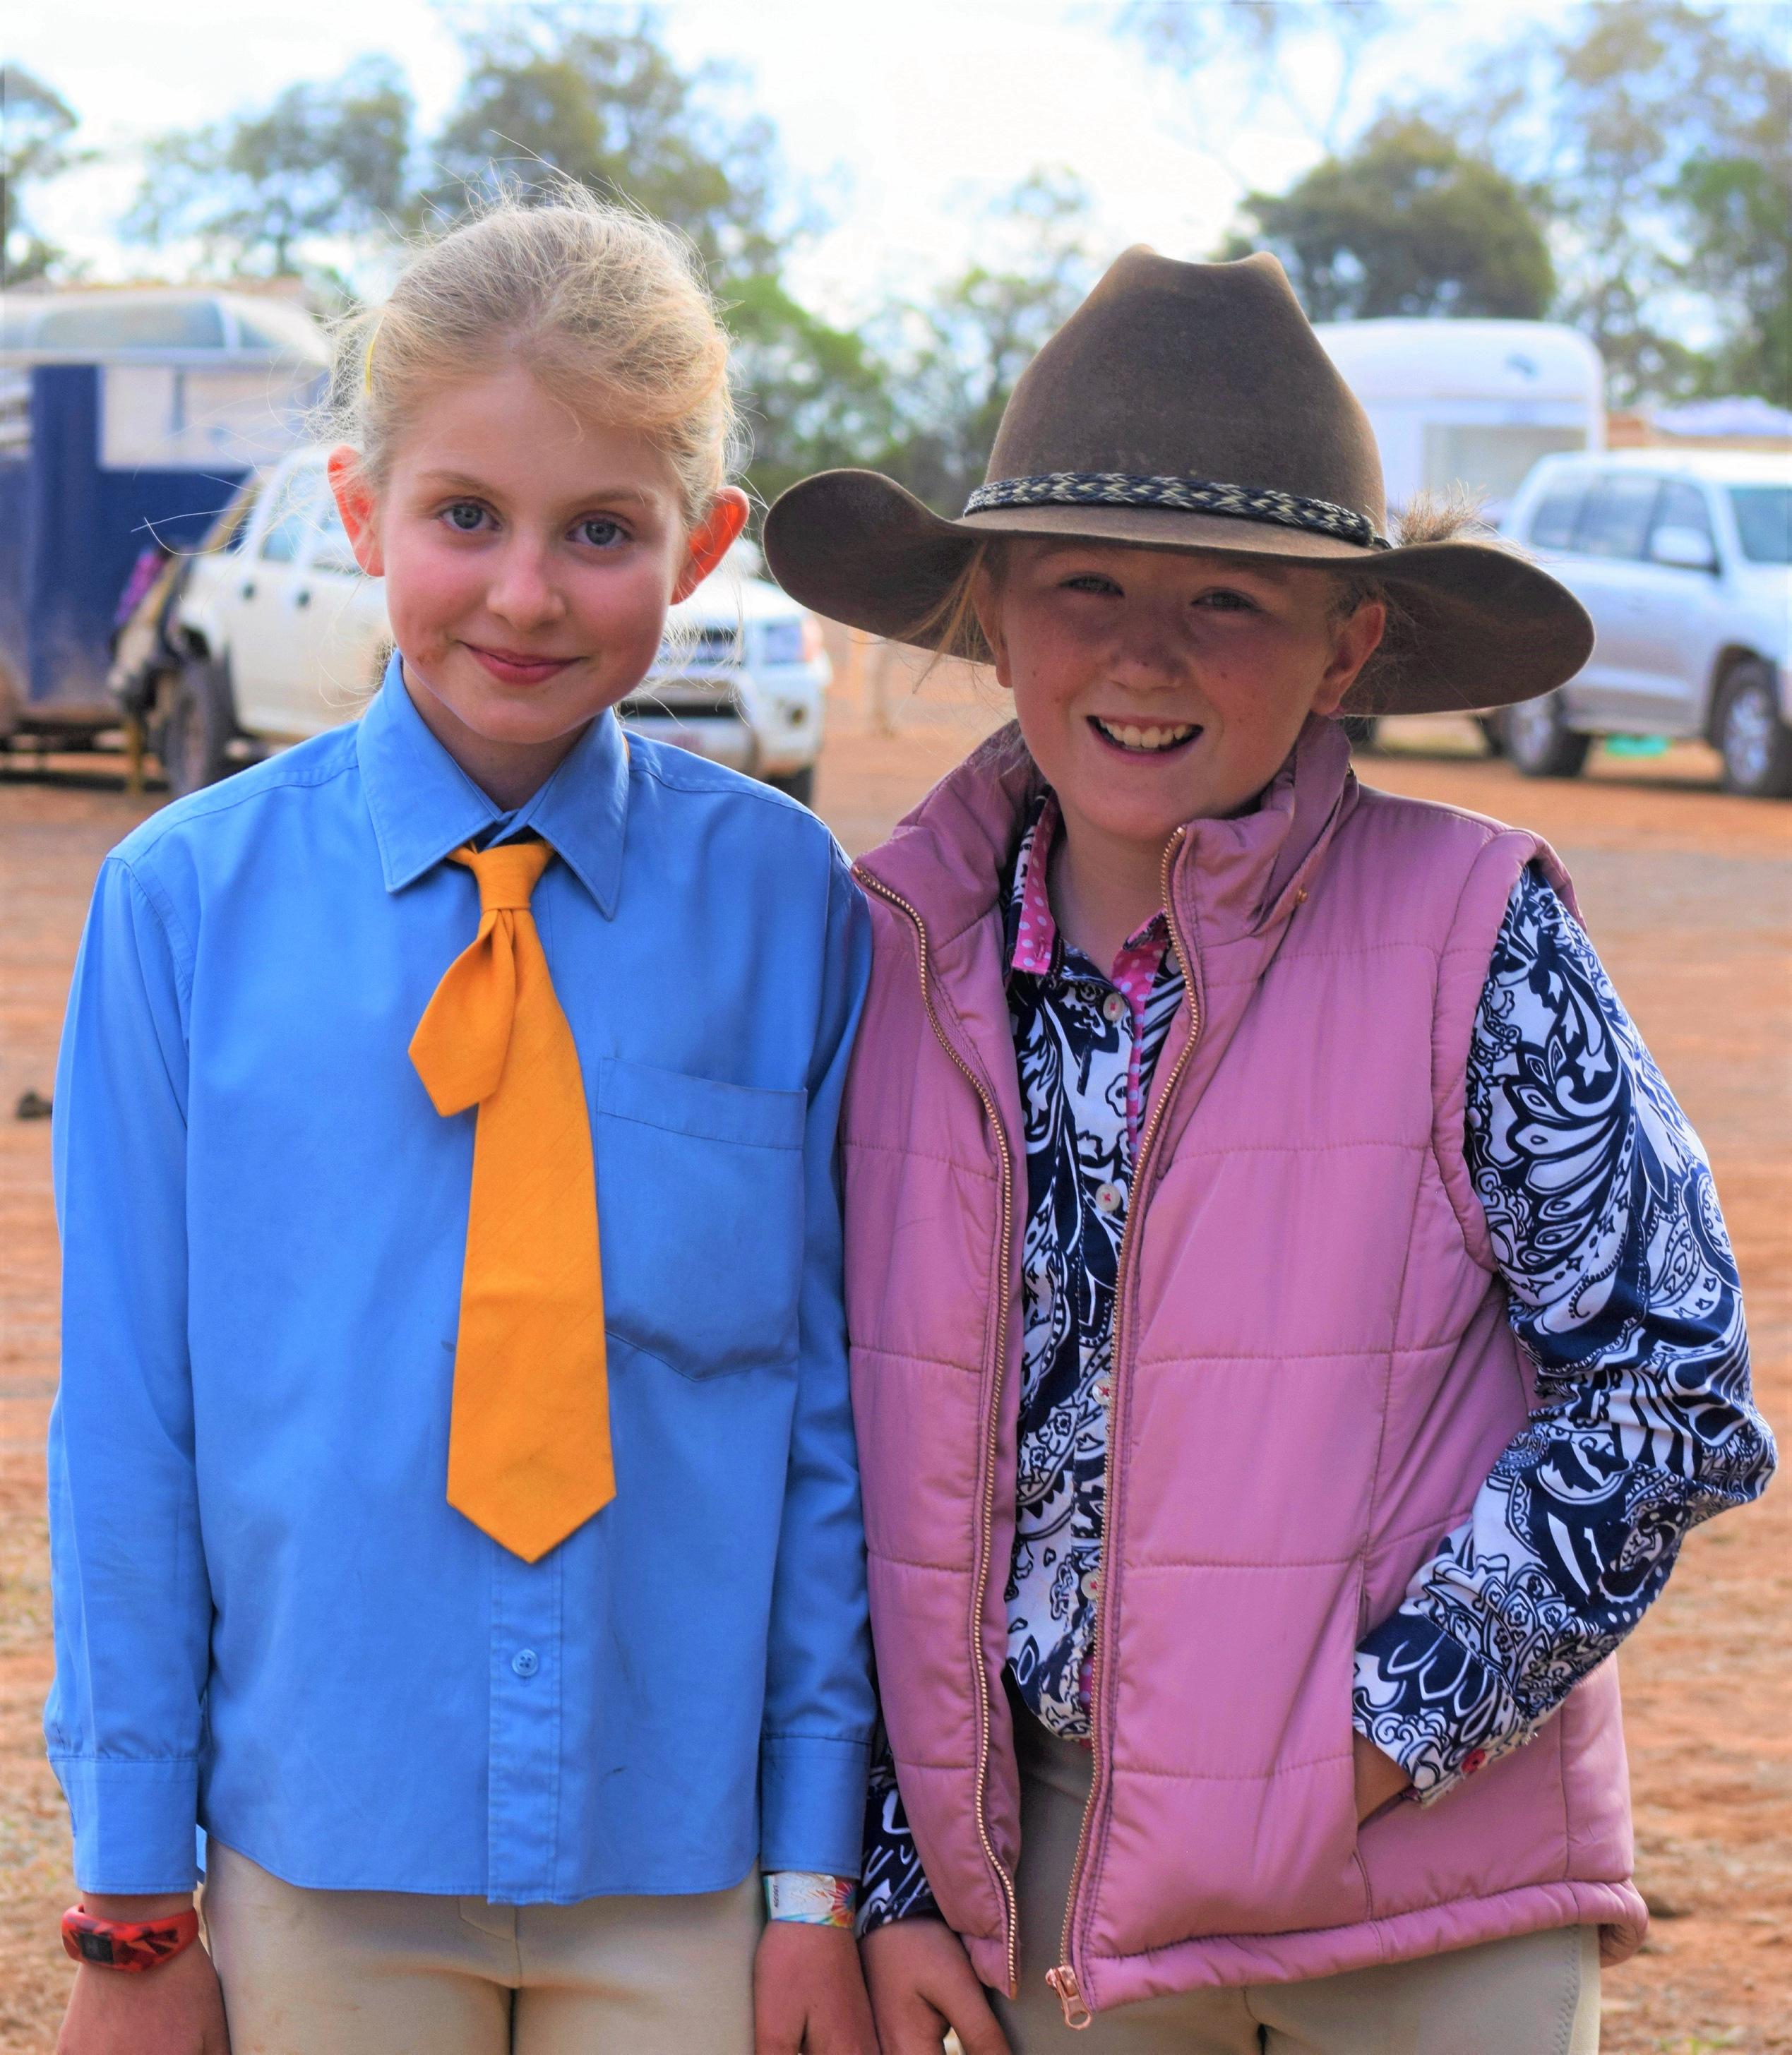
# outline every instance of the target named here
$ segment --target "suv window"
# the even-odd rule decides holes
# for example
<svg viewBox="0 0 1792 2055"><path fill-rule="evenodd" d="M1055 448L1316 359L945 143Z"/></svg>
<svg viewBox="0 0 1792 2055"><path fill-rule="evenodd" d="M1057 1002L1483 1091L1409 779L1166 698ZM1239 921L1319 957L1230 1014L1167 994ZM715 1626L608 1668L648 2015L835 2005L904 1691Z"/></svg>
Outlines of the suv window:
<svg viewBox="0 0 1792 2055"><path fill-rule="evenodd" d="M1697 486L1681 481L1670 481L1663 485L1651 527L1651 547L1656 534L1665 528L1675 527L1694 531L1712 545L1714 558L1716 552L1707 504L1703 493Z"/></svg>
<svg viewBox="0 0 1792 2055"><path fill-rule="evenodd" d="M1657 477L1644 473L1624 472L1605 475L1597 480L1581 511L1576 528L1573 547L1581 554L1611 558L1640 559L1644 556L1652 513L1660 485Z"/></svg>
<svg viewBox="0 0 1792 2055"><path fill-rule="evenodd" d="M1588 489L1588 480L1583 476L1572 476L1549 487L1533 511L1528 540L1536 547L1564 550L1570 546L1577 519Z"/></svg>
<svg viewBox="0 0 1792 2055"><path fill-rule="evenodd" d="M322 472L310 466L301 466L290 473L282 483L270 510L269 523L261 542L260 555L264 560L277 562L293 562L321 511L318 503L324 487Z"/></svg>
<svg viewBox="0 0 1792 2055"><path fill-rule="evenodd" d="M1744 555L1753 562L1783 565L1792 562L1792 489L1782 486L1732 486L1729 494Z"/></svg>

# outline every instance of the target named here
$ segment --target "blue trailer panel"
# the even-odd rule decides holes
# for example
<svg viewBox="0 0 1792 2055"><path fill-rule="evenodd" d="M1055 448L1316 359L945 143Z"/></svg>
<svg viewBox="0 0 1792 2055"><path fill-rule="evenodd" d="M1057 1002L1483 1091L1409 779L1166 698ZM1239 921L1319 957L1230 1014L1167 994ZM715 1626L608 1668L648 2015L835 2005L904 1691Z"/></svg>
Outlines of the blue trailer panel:
<svg viewBox="0 0 1792 2055"><path fill-rule="evenodd" d="M278 456L295 438L320 375L325 348L314 326L290 308L267 309L220 294L45 296L34 333L22 329L14 297L0 355L0 732L80 736L118 720L105 686L119 599L146 548L176 552L195 547L249 470ZM124 347L81 348L82 333L101 340L109 333L131 338ZM216 346L195 346L195 337L210 334Z"/></svg>

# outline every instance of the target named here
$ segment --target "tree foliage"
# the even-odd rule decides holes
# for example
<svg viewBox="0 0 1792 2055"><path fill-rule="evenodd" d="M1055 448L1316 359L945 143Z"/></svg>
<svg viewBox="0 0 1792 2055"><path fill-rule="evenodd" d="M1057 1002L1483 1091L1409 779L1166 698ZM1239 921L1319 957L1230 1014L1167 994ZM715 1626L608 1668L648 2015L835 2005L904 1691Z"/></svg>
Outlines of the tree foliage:
<svg viewBox="0 0 1792 2055"><path fill-rule="evenodd" d="M1376 124L1348 156L1328 157L1281 195L1250 193L1242 210L1253 233L1233 239L1229 254L1264 246L1280 256L1312 319L1328 321L1391 316L1541 318L1552 298L1554 282L1549 250L1527 195L1491 165L1464 156L1447 136L1415 115L1392 115Z"/></svg>
<svg viewBox="0 0 1792 2055"><path fill-rule="evenodd" d="M1731 313L1699 382L1708 392L1758 393L1782 407L1792 408L1792 108L1774 114L1751 139L1743 132L1744 149L1727 156L1695 156L1682 168L1675 192L1689 218L1691 237L1685 274Z"/></svg>
<svg viewBox="0 0 1792 2055"><path fill-rule="evenodd" d="M992 203L983 220L989 258L973 262L926 298L892 308L885 323L898 397L899 437L885 461L910 489L941 511L958 515L969 493L981 480L1002 413L1016 379L1046 339L1065 321L1093 282L1095 268L1089 245L1090 194L1067 170L1040 169Z"/></svg>
<svg viewBox="0 0 1792 2055"><path fill-rule="evenodd" d="M461 94L431 153L439 172L428 203L452 216L504 187L539 183L545 176L566 177L600 195L629 199L689 235L707 262L729 280L776 274L780 261L776 139L768 124L757 117L732 118L719 97L728 76L715 65L682 70L665 45L651 11L566 4L526 6L479 18L463 34L468 72Z"/></svg>
<svg viewBox="0 0 1792 2055"><path fill-rule="evenodd" d="M1763 392L1790 374L1762 339L1786 329L1787 136L1792 122L1792 73L1770 27L1783 10L1711 9L1680 0L1589 0L1558 27L1538 26L1504 45L1474 75L1451 124L1460 138L1534 191L1550 225L1560 284L1555 312L1581 326L1601 347L1618 398L1671 396L1739 380ZM1701 329L1716 331L1715 347L1702 350L1687 340Z"/></svg>
<svg viewBox="0 0 1792 2055"><path fill-rule="evenodd" d="M1190 139L1225 163L1238 131L1273 100L1321 147L1334 153L1352 107L1362 58L1371 45L1394 26L1395 15L1385 0L1308 0L1298 6L1281 0L1131 0L1119 17L1119 32L1138 43L1151 58L1191 83L1221 81L1222 91L1203 96L1198 115L1190 124Z"/></svg>
<svg viewBox="0 0 1792 2055"><path fill-rule="evenodd" d="M0 65L0 282L16 286L41 278L51 270L62 253L33 229L23 208L26 188L52 179L83 158L70 140L78 124L73 110L53 88L22 65L10 62Z"/></svg>
<svg viewBox="0 0 1792 2055"><path fill-rule="evenodd" d="M126 226L127 233L152 245L192 240L215 269L282 276L300 270L310 245L390 234L406 211L413 107L409 88L391 59L373 56L360 60L335 81L290 85L266 108L158 139L148 146L145 178Z"/></svg>
<svg viewBox="0 0 1792 2055"><path fill-rule="evenodd" d="M887 369L862 333L830 325L795 300L780 279L762 272L745 280L724 313L734 343L733 361L737 392L751 446L750 485L765 502L813 471L863 463L886 453L897 433L898 417Z"/></svg>

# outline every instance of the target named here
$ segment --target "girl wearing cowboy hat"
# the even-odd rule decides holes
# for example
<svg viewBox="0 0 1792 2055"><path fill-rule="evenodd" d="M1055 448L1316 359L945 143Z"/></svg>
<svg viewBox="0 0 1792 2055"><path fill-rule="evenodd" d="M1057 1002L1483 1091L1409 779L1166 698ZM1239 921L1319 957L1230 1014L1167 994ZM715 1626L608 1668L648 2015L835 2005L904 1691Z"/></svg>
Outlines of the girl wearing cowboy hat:
<svg viewBox="0 0 1792 2055"><path fill-rule="evenodd" d="M1751 1402L1739 1284L1703 1154L1597 963L1557 857L1534 834L1358 787L1337 715L1493 707L1548 692L1581 666L1592 635L1577 602L1535 566L1443 523L1389 542L1374 439L1272 258L1183 265L1138 249L1124 254L1016 386L984 484L954 522L863 471L811 478L772 511L766 554L787 590L834 618L991 664L1016 714L857 867L874 923L874 970L843 1112L853 1374L887 1753L875 1786L863 1895L866 1958L885 2055L937 2050L949 2025L969 2055L1031 2054L1087 2025L1093 2048L1194 2055L1518 2055L1597 2046L1599 1971L1641 1941L1613 1651L1660 1591L1688 1528L1763 1489L1773 1445Z"/></svg>

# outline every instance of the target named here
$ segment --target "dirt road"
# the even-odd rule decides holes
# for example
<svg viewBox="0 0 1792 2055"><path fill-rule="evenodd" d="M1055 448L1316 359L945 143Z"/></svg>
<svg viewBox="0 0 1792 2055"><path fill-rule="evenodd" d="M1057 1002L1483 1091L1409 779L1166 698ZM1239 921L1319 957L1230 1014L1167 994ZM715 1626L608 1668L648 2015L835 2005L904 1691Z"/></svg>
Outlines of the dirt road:
<svg viewBox="0 0 1792 2055"><path fill-rule="evenodd" d="M1603 957L1710 1149L1747 1288L1759 1389L1784 1443L1792 1434L1792 807L1731 800L1714 791L1715 759L1689 746L1649 764L1605 762L1574 785L1525 784L1501 765L1449 755L1378 755L1360 767L1368 782L1524 821L1547 834L1573 870ZM1605 1981L1608 2055L1792 2049L1792 1489L1782 1485L1760 1506L1695 1533L1672 1585L1621 1658L1636 1803L1639 1876L1658 1916L1645 1953ZM70 1897L61 1801L41 1761L37 1718L49 1670L41 1448L56 1363L55 1260L47 1122L12 1118L22 1093L49 1094L61 1007L92 877L103 854L152 804L98 783L24 783L0 773L0 2051L49 2051L65 1982L54 1920ZM839 700L820 779L819 805L851 848L865 848L990 724L992 707L942 676L914 697L899 669L889 675L895 732L876 732L856 702ZM1397 740L1451 743L1455 736L1409 730Z"/></svg>

